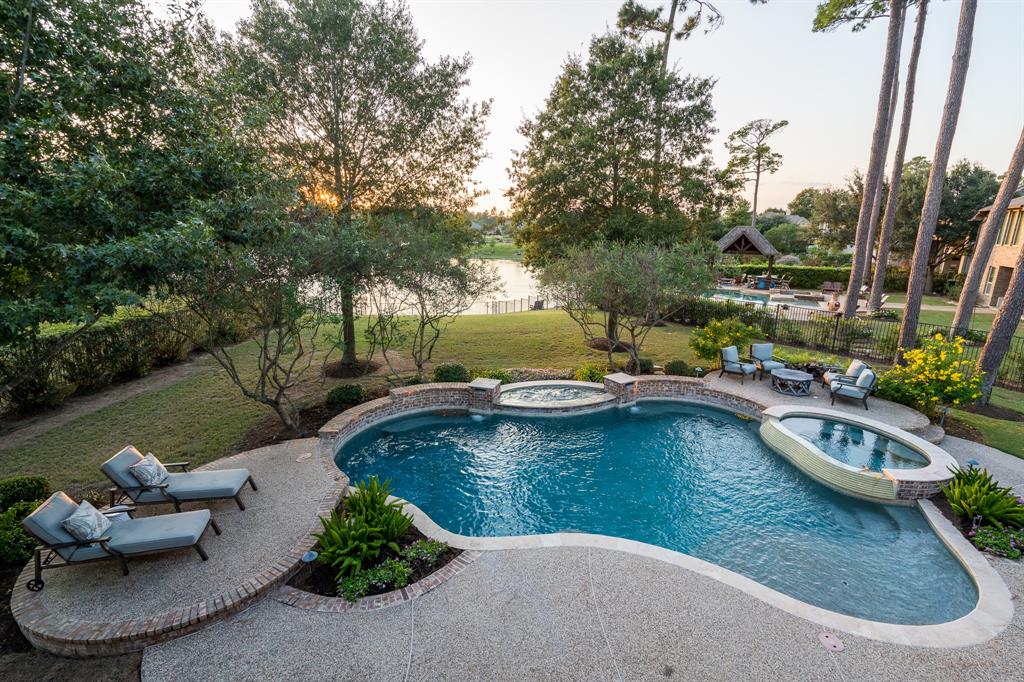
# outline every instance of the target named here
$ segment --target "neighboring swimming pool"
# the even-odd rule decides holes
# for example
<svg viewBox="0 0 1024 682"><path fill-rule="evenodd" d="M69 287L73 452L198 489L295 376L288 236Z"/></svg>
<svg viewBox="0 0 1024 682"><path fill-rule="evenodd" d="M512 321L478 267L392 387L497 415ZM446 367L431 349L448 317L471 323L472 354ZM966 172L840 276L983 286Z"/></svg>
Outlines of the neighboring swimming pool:
<svg viewBox="0 0 1024 682"><path fill-rule="evenodd" d="M969 576L915 508L881 505L841 495L807 477L762 443L756 425L717 410L669 402L646 402L637 408L547 419L493 415L479 421L466 416L415 416L377 424L344 445L335 460L354 482L375 475L393 480L394 493L411 501L445 529L467 536L507 536L569 531L610 535L650 543L716 563L807 603L856 617L901 624L930 624L951 621L972 611L978 594Z"/></svg>
<svg viewBox="0 0 1024 682"><path fill-rule="evenodd" d="M895 440L865 428L835 420L812 417L785 417L780 421L784 426L811 443L836 460L855 467L860 467L879 472L883 469L912 469L927 466L930 462L924 455Z"/></svg>

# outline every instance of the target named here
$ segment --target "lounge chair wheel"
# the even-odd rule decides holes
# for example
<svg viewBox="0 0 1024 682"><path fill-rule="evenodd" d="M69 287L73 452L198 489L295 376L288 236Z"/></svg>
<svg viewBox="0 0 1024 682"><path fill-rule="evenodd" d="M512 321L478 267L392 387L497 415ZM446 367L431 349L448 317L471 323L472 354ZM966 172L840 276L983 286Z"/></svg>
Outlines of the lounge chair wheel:
<svg viewBox="0 0 1024 682"><path fill-rule="evenodd" d="M37 579L33 578L26 583L26 587L29 591L34 592L38 592L42 590L45 584L42 579Z"/></svg>

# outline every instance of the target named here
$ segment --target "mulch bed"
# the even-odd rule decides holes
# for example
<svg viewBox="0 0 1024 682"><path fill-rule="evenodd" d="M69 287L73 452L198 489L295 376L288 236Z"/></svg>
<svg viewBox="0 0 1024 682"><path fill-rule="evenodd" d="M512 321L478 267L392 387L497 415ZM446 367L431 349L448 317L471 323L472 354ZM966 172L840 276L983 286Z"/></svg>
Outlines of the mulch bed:
<svg viewBox="0 0 1024 682"><path fill-rule="evenodd" d="M947 417L944 422L943 427L946 434L952 436L979 443L984 444L985 442L981 433L979 430L968 424L951 417Z"/></svg>
<svg viewBox="0 0 1024 682"><path fill-rule="evenodd" d="M333 597L339 597L336 581L336 569L319 562L315 562L308 567L301 569L292 579L289 583L292 587L324 596ZM449 547L447 553L443 555L435 565L425 570L415 566L409 581L410 585L435 572L449 563L462 553L461 549ZM427 539L416 527L411 527L399 540L399 545L403 548L420 540ZM386 549L382 554L379 563L398 557L393 551ZM383 593L390 590L370 591L366 596Z"/></svg>
<svg viewBox="0 0 1024 682"><path fill-rule="evenodd" d="M356 378L365 376L380 368L381 364L376 362L362 360L358 360L353 363L349 363L339 360L326 364L323 369L325 375L334 378Z"/></svg>

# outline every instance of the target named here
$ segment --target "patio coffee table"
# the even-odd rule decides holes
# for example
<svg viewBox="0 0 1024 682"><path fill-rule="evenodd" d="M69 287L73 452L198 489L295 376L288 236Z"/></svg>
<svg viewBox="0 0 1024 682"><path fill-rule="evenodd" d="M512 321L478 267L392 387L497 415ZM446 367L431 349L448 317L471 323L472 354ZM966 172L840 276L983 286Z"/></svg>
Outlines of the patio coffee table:
<svg viewBox="0 0 1024 682"><path fill-rule="evenodd" d="M771 388L778 393L800 397L810 395L810 389L813 378L812 374L803 371L792 369L775 369L770 372L771 378Z"/></svg>

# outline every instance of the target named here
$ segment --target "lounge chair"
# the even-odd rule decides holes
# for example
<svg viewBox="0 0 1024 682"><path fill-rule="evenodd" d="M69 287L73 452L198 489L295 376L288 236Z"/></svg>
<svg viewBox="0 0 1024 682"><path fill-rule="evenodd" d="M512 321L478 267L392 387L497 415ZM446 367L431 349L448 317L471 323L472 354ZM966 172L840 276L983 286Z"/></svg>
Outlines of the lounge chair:
<svg viewBox="0 0 1024 682"><path fill-rule="evenodd" d="M247 482L255 492L257 487L247 468L188 472L189 461L163 464L166 469L172 467L181 469L181 473L169 473L163 483L152 485L143 485L128 468L144 460L142 454L132 446L128 446L101 465L101 470L115 484L109 491L111 507L127 498L136 505L170 503L179 512L181 503L233 498L240 510L244 510L245 506L240 497L240 491Z"/></svg>
<svg viewBox="0 0 1024 682"><path fill-rule="evenodd" d="M766 373L770 374L773 369L779 369L787 367L785 362L773 354L774 344L770 343L763 343L750 345L750 358L758 371L757 376L758 380L763 380Z"/></svg>
<svg viewBox="0 0 1024 682"><path fill-rule="evenodd" d="M853 382L842 376L834 378L829 386L831 397L831 405L835 404L836 395L852 399L861 400L865 409L868 410L867 399L873 391L877 380L875 373L872 369L866 367Z"/></svg>
<svg viewBox="0 0 1024 682"><path fill-rule="evenodd" d="M101 537L91 540L78 540L61 525L79 506L63 492L56 492L22 521L23 527L43 544L34 549L34 578L25 585L31 591L40 591L44 585L42 570L113 559L119 560L123 575L128 575L127 557L190 548L194 548L204 562L209 558L199 541L210 526L219 536L221 532L207 509L133 519L134 506L119 506L100 512L111 519L111 524ZM54 563L58 557L64 561Z"/></svg>
<svg viewBox="0 0 1024 682"><path fill-rule="evenodd" d="M838 377L842 377L850 383L853 383L865 369L872 369L869 365L855 358L845 370L836 366L828 366L822 376L822 386L827 386Z"/></svg>
<svg viewBox="0 0 1024 682"><path fill-rule="evenodd" d="M740 375L742 385L744 376L755 374L757 367L750 361L745 362L740 360L736 346L731 346L720 349L720 358L722 366L720 377L727 373L731 373Z"/></svg>

